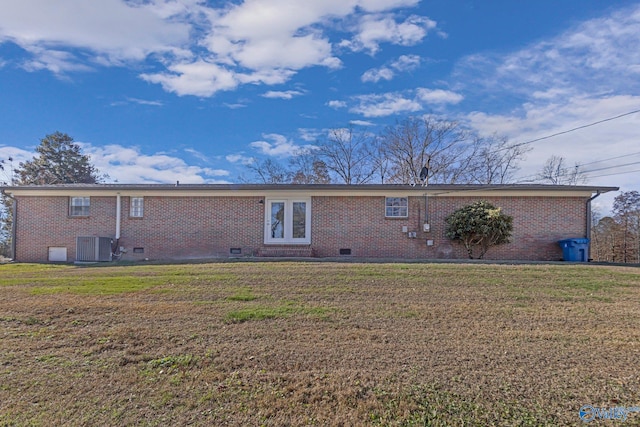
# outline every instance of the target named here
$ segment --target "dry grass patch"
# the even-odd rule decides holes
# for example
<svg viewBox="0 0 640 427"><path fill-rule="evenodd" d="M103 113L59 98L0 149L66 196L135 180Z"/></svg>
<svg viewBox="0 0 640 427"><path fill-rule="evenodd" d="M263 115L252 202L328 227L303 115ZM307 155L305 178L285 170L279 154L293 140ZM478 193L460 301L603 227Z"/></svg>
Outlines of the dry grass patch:
<svg viewBox="0 0 640 427"><path fill-rule="evenodd" d="M0 266L0 425L264 425L268 426L329 425L578 425L578 409L585 404L604 407L640 405L640 277L638 269L623 267L546 265L522 266L459 264L215 263L208 264L87 267L14 264ZM627 424L640 423L640 414L630 414Z"/></svg>

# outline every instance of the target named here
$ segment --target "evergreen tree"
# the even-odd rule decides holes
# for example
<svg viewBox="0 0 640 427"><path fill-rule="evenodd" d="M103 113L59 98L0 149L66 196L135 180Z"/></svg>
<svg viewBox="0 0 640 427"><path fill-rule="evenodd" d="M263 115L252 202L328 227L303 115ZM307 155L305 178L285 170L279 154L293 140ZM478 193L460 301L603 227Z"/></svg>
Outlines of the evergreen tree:
<svg viewBox="0 0 640 427"><path fill-rule="evenodd" d="M104 177L99 175L98 171L91 163L90 158L86 155L82 154L80 146L67 134L56 132L42 139L40 144L35 150L37 154L32 160L21 162L16 170L17 185L45 185L79 183L84 183L88 184L101 182Z"/></svg>
<svg viewBox="0 0 640 427"><path fill-rule="evenodd" d="M90 158L82 153L79 145L68 135L56 131L42 139L40 144L35 150L37 154L32 160L21 162L16 170L8 172L9 180L5 184L16 185L45 185L79 183L91 184L101 182L107 175L100 175L98 171L91 163ZM1 200L2 206L0 210L0 255L14 257L10 252L11 245L11 231L13 222L11 206L11 201L3 195ZM7 176L6 162L0 162L0 168Z"/></svg>

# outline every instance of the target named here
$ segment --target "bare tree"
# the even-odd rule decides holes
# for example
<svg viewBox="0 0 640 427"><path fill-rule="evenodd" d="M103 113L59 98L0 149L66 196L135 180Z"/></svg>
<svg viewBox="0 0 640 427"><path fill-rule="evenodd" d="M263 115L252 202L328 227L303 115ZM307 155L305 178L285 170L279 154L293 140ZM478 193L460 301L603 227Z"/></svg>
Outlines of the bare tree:
<svg viewBox="0 0 640 427"><path fill-rule="evenodd" d="M373 170L375 170L375 174L380 183L382 184L386 183L389 178L391 163L385 152L385 147L383 139L378 136L373 138L369 147L369 153Z"/></svg>
<svg viewBox="0 0 640 427"><path fill-rule="evenodd" d="M538 179L542 181L557 185L576 185L585 183L587 179L583 172L579 170L579 165L577 164L572 168L567 166L565 159L556 155L552 155L546 162L538 175Z"/></svg>
<svg viewBox="0 0 640 427"><path fill-rule="evenodd" d="M626 263L629 262L636 262L640 263L640 193L636 191L621 192L614 200L613 209L614 218L620 226L622 231L621 254L621 261Z"/></svg>
<svg viewBox="0 0 640 427"><path fill-rule="evenodd" d="M279 184L291 182L292 174L291 172L279 163L270 158L260 161L256 159L246 167L252 172L253 176L251 179L240 178L241 181L246 182L258 182L268 184Z"/></svg>
<svg viewBox="0 0 640 427"><path fill-rule="evenodd" d="M372 138L368 133L355 131L353 127L348 128L332 129L326 139L318 143L318 148L317 152L318 156L325 164L328 169L336 176L337 180L345 184L363 184L369 182L374 176L376 172L371 156L370 147Z"/></svg>
<svg viewBox="0 0 640 427"><path fill-rule="evenodd" d="M452 183L459 182L463 177L470 158L469 151L473 146L468 139L468 134L459 123L450 121L442 120L430 116L409 118L387 128L381 136L385 154L390 163L390 173L389 181L398 183L415 184L421 183L420 172L424 166L428 167L428 178L429 182L446 183Z"/></svg>
<svg viewBox="0 0 640 427"><path fill-rule="evenodd" d="M620 224L613 218L609 216L605 216L599 220L593 228L591 233L592 243L591 247L592 251L590 255L594 260L604 262L621 262L621 252L622 230Z"/></svg>
<svg viewBox="0 0 640 427"><path fill-rule="evenodd" d="M473 158L467 170L467 179L469 183L490 184L504 184L512 181L515 173L519 169L518 164L524 157L526 153L530 150L522 146L509 146L507 137L500 137L495 134L487 138L476 137L474 140L475 147L472 151Z"/></svg>
<svg viewBox="0 0 640 427"><path fill-rule="evenodd" d="M326 163L318 157L315 149L304 149L290 159L290 165L293 169L293 175L291 179L291 183L302 184L326 184L331 182L328 169Z"/></svg>

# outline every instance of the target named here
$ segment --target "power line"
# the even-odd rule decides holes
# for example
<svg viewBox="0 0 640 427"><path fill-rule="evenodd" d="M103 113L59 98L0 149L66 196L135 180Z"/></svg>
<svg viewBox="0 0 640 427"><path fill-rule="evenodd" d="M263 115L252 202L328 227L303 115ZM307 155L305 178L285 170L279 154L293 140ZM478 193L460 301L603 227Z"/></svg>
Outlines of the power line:
<svg viewBox="0 0 640 427"><path fill-rule="evenodd" d="M640 152L632 153L609 158L590 162L581 164L575 164L575 166L566 166L564 169L568 171L577 168L582 168L583 166L595 164L618 159L631 157L640 154ZM603 170L640 164L640 161L634 162L603 167L601 168L585 170L579 169L579 172L585 174L589 173ZM535 173L537 174L532 174L523 176L518 178L518 181L521 182L530 178L535 178L539 177L540 173Z"/></svg>
<svg viewBox="0 0 640 427"><path fill-rule="evenodd" d="M640 161L636 162L634 162L617 165L605 167L594 169L583 171L580 172L584 173L588 173L600 171L609 169L618 168L629 166L633 165L640 164Z"/></svg>
<svg viewBox="0 0 640 427"><path fill-rule="evenodd" d="M515 144L496 150L496 152L526 145L536 142L554 137L597 125L606 122L614 120L633 114L640 112L640 109L636 109L636 110L625 113L612 117L611 117L587 124L583 125L567 130L559 132L546 136L527 141L520 143Z"/></svg>
<svg viewBox="0 0 640 427"><path fill-rule="evenodd" d="M611 176L618 175L626 174L631 173L640 172L640 168L636 170L622 172L618 172L609 174L600 175L589 177L590 178L595 178Z"/></svg>
<svg viewBox="0 0 640 427"><path fill-rule="evenodd" d="M580 167L597 163L601 163L606 161L618 159L627 157L631 157L640 154L640 152L635 152L637 153L632 153L624 155L609 158L590 162L586 163L578 164L579 168Z"/></svg>

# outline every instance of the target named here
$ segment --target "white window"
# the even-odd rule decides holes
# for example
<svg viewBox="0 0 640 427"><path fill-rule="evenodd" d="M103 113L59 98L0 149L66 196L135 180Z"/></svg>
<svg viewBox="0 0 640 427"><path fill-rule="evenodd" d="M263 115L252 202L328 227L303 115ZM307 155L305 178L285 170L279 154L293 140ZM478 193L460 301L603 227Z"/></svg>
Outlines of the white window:
<svg viewBox="0 0 640 427"><path fill-rule="evenodd" d="M403 218L408 217L408 197L386 197L385 202L385 216L392 218Z"/></svg>
<svg viewBox="0 0 640 427"><path fill-rule="evenodd" d="M130 200L130 217L141 218L143 217L144 213L144 198L142 197L131 197Z"/></svg>
<svg viewBox="0 0 640 427"><path fill-rule="evenodd" d="M311 229L311 199L283 199L273 200L267 199L265 203L265 243L272 244L309 244L311 241L310 237Z"/></svg>
<svg viewBox="0 0 640 427"><path fill-rule="evenodd" d="M70 197L70 205L69 216L89 216L90 210L90 197Z"/></svg>

